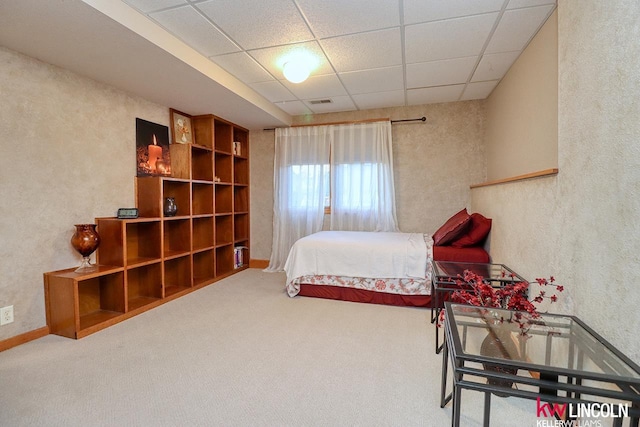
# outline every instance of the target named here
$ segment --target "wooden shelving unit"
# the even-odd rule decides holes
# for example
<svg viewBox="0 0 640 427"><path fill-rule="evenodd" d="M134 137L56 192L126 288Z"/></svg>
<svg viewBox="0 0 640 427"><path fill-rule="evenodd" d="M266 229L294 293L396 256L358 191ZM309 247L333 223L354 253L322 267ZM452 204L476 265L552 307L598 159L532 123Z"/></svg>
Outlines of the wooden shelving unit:
<svg viewBox="0 0 640 427"><path fill-rule="evenodd" d="M140 217L136 219L96 218L101 241L97 254L97 267L95 271L79 274L72 269L44 273L47 320L51 333L74 338L80 338L150 309L248 267L249 255L249 131L213 115L191 117L195 144L171 144L172 177L136 177L136 199ZM165 217L163 211L164 199L174 197L178 210L175 216Z"/></svg>

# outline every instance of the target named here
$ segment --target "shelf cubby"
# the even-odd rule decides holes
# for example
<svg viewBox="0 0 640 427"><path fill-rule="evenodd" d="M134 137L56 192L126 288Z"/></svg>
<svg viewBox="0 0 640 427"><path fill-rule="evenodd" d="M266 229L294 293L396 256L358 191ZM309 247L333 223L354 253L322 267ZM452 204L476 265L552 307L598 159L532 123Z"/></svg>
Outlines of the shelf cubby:
<svg viewBox="0 0 640 427"><path fill-rule="evenodd" d="M159 220L154 220L138 219L136 220L123 220L126 230L126 240L125 249L127 266L132 266L145 264L161 260L161 224Z"/></svg>
<svg viewBox="0 0 640 427"><path fill-rule="evenodd" d="M202 215L213 214L214 198L214 186L212 183L192 182L192 215Z"/></svg>
<svg viewBox="0 0 640 427"><path fill-rule="evenodd" d="M216 254L215 258L216 264L216 276L222 276L228 274L234 270L234 247L232 244L230 244L216 248Z"/></svg>
<svg viewBox="0 0 640 427"><path fill-rule="evenodd" d="M164 249L163 258L169 258L189 254L191 250L191 225L189 219L173 219L171 220L165 220L163 225L164 229Z"/></svg>
<svg viewBox="0 0 640 427"><path fill-rule="evenodd" d="M164 298L189 289L192 284L191 259L191 255L184 256L165 261L164 266Z"/></svg>
<svg viewBox="0 0 640 427"><path fill-rule="evenodd" d="M192 116L192 125L194 133L194 142L199 145L213 150L214 144L214 125L215 117L211 115Z"/></svg>
<svg viewBox="0 0 640 427"><path fill-rule="evenodd" d="M212 282L215 278L215 253L213 249L197 252L193 254L193 282L194 286L197 286Z"/></svg>
<svg viewBox="0 0 640 427"><path fill-rule="evenodd" d="M225 214L233 212L233 189L231 185L223 184L215 184L215 214Z"/></svg>
<svg viewBox="0 0 640 427"><path fill-rule="evenodd" d="M51 333L72 338L80 338L115 323L125 312L124 276L123 267L97 266L91 271L83 273L76 273L74 268L44 273L45 291L45 302L47 321Z"/></svg>
<svg viewBox="0 0 640 427"><path fill-rule="evenodd" d="M233 183L233 158L230 154L215 152L215 175L221 183Z"/></svg>
<svg viewBox="0 0 640 427"><path fill-rule="evenodd" d="M239 157L248 158L248 131L244 129L234 126L233 131L234 155Z"/></svg>
<svg viewBox="0 0 640 427"><path fill-rule="evenodd" d="M125 312L125 304L123 280L123 272L118 272L110 274L78 281L78 302L80 322L80 331L107 321L116 317Z"/></svg>
<svg viewBox="0 0 640 427"><path fill-rule="evenodd" d="M249 217L247 213L238 213L234 215L234 236L233 238L235 242L244 240L248 240L249 236Z"/></svg>
<svg viewBox="0 0 640 427"><path fill-rule="evenodd" d="M190 181L167 179L166 178L162 180L163 191L162 198L162 202L164 205L164 200L168 197L174 197L177 208L176 216L186 216L190 215Z"/></svg>
<svg viewBox="0 0 640 427"><path fill-rule="evenodd" d="M234 178L233 182L236 184L249 185L249 166L248 159L238 157L234 157Z"/></svg>
<svg viewBox="0 0 640 427"><path fill-rule="evenodd" d="M215 217L215 246L225 245L233 242L233 215L220 215Z"/></svg>
<svg viewBox="0 0 640 427"><path fill-rule="evenodd" d="M142 266L129 269L126 271L127 279L127 295L128 311L132 311L153 303L162 298L162 267L160 261L152 264Z"/></svg>
<svg viewBox="0 0 640 427"><path fill-rule="evenodd" d="M191 178L194 180L213 181L214 174L213 171L213 154L211 150L202 147L192 146L191 173Z"/></svg>
<svg viewBox="0 0 640 427"><path fill-rule="evenodd" d="M214 119L214 129L215 133L214 144L215 151L220 152L231 154L232 152L233 129L232 125L228 122L218 119Z"/></svg>
<svg viewBox="0 0 640 427"><path fill-rule="evenodd" d="M239 186L235 185L234 188L234 213L249 213L249 190L247 186Z"/></svg>
<svg viewBox="0 0 640 427"><path fill-rule="evenodd" d="M210 248L214 246L214 217L199 217L192 219L192 247L193 251Z"/></svg>

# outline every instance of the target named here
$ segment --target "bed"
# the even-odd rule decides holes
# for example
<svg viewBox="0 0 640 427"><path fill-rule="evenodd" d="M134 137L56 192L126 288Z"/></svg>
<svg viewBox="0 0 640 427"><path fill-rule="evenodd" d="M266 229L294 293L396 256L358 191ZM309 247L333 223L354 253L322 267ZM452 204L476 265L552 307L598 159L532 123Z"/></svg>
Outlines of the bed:
<svg viewBox="0 0 640 427"><path fill-rule="evenodd" d="M290 297L305 296L390 305L425 307L431 304L430 288L432 260L468 262L489 262L490 257L481 245L485 240L492 222L478 213L470 215L463 209L451 218L432 235L417 233L402 233L323 231L300 239L293 245L285 266L287 276L286 291Z"/></svg>

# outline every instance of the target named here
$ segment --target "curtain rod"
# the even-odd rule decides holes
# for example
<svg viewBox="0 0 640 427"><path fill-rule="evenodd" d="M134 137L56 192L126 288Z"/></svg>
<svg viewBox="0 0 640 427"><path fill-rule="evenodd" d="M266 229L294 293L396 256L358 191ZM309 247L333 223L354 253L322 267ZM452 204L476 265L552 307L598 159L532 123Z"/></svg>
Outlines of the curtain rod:
<svg viewBox="0 0 640 427"><path fill-rule="evenodd" d="M370 123L372 122L385 121L389 120L390 122L392 124L403 122L412 122L417 121L426 122L426 117L424 116L420 118L410 119L388 120L388 118L372 119L368 119L356 121L345 121L339 122L319 123L307 124L293 125L289 127L296 127L319 126L332 125L349 124ZM264 128L263 131L271 131L275 130L275 128Z"/></svg>
<svg viewBox="0 0 640 427"><path fill-rule="evenodd" d="M424 116L420 118L410 119L391 120L391 122L392 124L402 122L408 122L419 121L426 122L426 117Z"/></svg>

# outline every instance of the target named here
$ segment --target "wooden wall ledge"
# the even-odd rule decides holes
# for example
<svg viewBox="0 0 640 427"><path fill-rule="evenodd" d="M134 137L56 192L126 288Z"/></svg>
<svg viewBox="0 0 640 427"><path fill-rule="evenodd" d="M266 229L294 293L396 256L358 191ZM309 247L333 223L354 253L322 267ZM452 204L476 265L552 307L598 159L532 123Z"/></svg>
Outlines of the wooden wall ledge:
<svg viewBox="0 0 640 427"><path fill-rule="evenodd" d="M535 178L550 176L558 174L558 168L553 168L521 175L507 178L500 179L472 185L469 187L472 189L482 187L496 185Z"/></svg>

